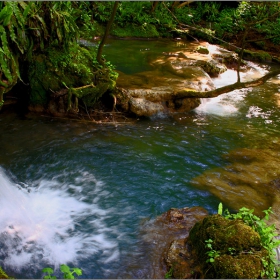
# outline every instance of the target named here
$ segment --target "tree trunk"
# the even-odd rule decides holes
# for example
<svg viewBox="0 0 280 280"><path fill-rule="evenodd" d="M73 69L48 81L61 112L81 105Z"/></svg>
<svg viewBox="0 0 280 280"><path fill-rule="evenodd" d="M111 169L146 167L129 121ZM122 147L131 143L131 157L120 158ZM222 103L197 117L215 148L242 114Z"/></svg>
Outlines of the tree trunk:
<svg viewBox="0 0 280 280"><path fill-rule="evenodd" d="M172 97L173 98L192 98L190 97L199 98L211 98L219 96L221 94L227 93L237 89L247 88L251 87L255 87L263 84L268 80L271 78L280 74L280 69L279 69L272 71L260 78L252 81L246 82L237 82L233 84L222 87L214 90L208 91L199 92L194 90L184 90L176 92L173 92Z"/></svg>
<svg viewBox="0 0 280 280"><path fill-rule="evenodd" d="M102 51L105 44L106 40L108 36L116 13L119 1L116 1L114 4L112 12L105 31L104 36L103 36L98 48L97 57L98 58L96 58L99 64L104 65L104 61L102 59Z"/></svg>

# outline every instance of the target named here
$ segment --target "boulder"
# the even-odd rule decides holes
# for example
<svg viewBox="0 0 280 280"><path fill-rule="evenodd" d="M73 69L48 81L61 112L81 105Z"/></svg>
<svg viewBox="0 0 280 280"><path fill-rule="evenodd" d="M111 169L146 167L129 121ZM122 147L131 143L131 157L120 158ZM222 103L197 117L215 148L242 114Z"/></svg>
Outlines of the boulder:
<svg viewBox="0 0 280 280"><path fill-rule="evenodd" d="M198 222L191 230L188 238L186 242L192 249L193 256L197 261L199 271L203 270L203 278L220 279L256 279L260 278L264 268L262 260L268 260L268 252L265 248L261 246L261 240L259 234L240 220L229 220L220 215L216 214L205 217L202 221ZM209 257L207 253L209 250L216 251L216 256L213 262L209 262ZM211 248L209 249L206 245L206 240L211 240Z"/></svg>
<svg viewBox="0 0 280 280"><path fill-rule="evenodd" d="M127 112L131 112L139 116L149 117L156 114L161 113L167 114L177 112L187 112L199 106L200 102L200 98L175 98L175 92L188 89L198 91L206 91L214 89L214 85L208 74L199 67L190 66L185 63L175 62L167 62L160 65L153 71L147 71L130 75L119 72L119 77L117 81L117 86L118 90L116 91L117 105L123 110Z"/></svg>
<svg viewBox="0 0 280 280"><path fill-rule="evenodd" d="M208 47L200 46L198 47L197 47L196 51L201 54L209 54L209 50L206 48Z"/></svg>
<svg viewBox="0 0 280 280"><path fill-rule="evenodd" d="M151 278L156 279L163 279L168 271L172 268L173 272L171 273L178 278L191 278L192 272L192 266L190 262L189 249L185 245L185 241L189 234L190 229L199 221L206 217L208 214L207 210L201 207L185 207L180 209L176 208L172 208L155 219L145 223L142 229L142 236L145 241L146 254L149 259L149 262L152 266L152 271Z"/></svg>

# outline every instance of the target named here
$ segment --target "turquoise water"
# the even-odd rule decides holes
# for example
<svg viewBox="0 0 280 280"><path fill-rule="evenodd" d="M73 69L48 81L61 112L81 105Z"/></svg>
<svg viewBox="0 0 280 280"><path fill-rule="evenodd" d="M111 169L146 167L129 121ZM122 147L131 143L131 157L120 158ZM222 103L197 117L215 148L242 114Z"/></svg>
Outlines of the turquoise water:
<svg viewBox="0 0 280 280"><path fill-rule="evenodd" d="M0 164L0 202L2 206L0 218L0 265L17 278L42 278L41 268L48 266L55 267L62 263L83 268L83 278L153 278L153 270L146 255L148 249L140 234L143 224L171 208L189 207L198 205L204 207L211 213L215 213L220 200L209 192L196 189L190 182L195 177L207 170L228 164L222 156L232 150L244 147L252 147L259 142L268 142L279 137L279 121L280 115L277 101L278 85L271 82L261 87L235 92L213 101L207 101L201 109L174 116L140 120L133 124L117 125L100 125L78 122L71 120L66 121L29 115L26 119L20 119L15 114L1 113L0 118L0 145L1 149Z"/></svg>

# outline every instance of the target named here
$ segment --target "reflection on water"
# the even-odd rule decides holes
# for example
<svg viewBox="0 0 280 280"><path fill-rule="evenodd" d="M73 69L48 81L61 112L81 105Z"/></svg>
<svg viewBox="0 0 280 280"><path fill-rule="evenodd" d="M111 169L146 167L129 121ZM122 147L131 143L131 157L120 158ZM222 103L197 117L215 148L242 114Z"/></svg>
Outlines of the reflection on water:
<svg viewBox="0 0 280 280"><path fill-rule="evenodd" d="M120 125L100 125L70 121L61 121L29 115L26 120L18 119L16 115L3 112L0 116L0 145L1 149L0 200L1 205L0 222L0 265L14 276L20 278L42 278L41 268L48 266L54 267L64 262L71 266L78 266L84 270L83 278L151 278L153 274L151 262L147 257L147 239L144 240L141 231L154 218L173 207L180 208L184 207L201 206L205 208L211 213L215 212L220 201L227 207L232 208L251 205L253 187L258 176L258 185L264 185L268 193L259 192L261 205L256 203L256 213L271 204L274 190L278 187L277 168L279 153L275 145L279 143L280 115L275 94L279 92L277 83L270 82L260 87L234 92L207 101L203 107L186 114L177 114L172 118L159 118L140 120L134 124ZM139 42L139 48L144 52L151 52L151 47ZM229 176L239 173L243 184L239 184ZM267 163L270 174L260 162L264 159ZM216 180L216 188L210 188L211 181ZM246 159L258 162L254 165L245 162ZM261 157L254 159L254 152L258 152ZM238 157L238 151L242 151L242 158ZM194 184L194 178L201 178ZM155 45L160 51L161 45ZM225 188L227 183L231 188Z"/></svg>

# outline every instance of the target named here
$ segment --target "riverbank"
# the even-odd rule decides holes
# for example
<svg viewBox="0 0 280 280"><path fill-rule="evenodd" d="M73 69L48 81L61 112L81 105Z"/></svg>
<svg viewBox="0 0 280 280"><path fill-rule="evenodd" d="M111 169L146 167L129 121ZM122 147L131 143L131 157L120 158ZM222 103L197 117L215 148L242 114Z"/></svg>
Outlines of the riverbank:
<svg viewBox="0 0 280 280"><path fill-rule="evenodd" d="M216 77L228 69L236 70L238 63L238 55L233 51L228 51L221 47L204 42L199 43L191 41L185 41L179 38L175 40L163 39L147 39L139 38L131 40L130 38L119 38L115 40L111 38L108 42L118 42L118 47L114 48L114 56L107 54L108 58L113 60L116 54L120 57L120 61L116 61L118 69L123 69L121 60L122 55L121 50L124 46L130 54L128 55L126 64L130 64L136 59L135 56L143 55L145 62L139 60L133 67L134 74L124 71L118 70L118 77L115 91L109 94L105 94L93 107L88 107L80 101L78 110L74 109L68 110L68 101L64 92L65 90L53 95L53 99L46 105L28 105L28 100L23 101L23 97L13 95L19 89L5 95L6 101L2 109L4 111L12 107L22 117L26 116L28 112L62 119L66 118L97 123L123 123L133 121L140 117L149 117L157 114L161 112L165 114L179 112L187 112L199 106L199 97L196 102L194 98L183 100L174 98L174 92L184 89L199 91L208 91L214 89L211 77ZM249 61L254 61L266 63L273 63L278 62L278 58L262 51L258 52L245 51L245 58ZM136 50L134 54L129 51L129 44L135 43L141 46L139 55ZM146 94L148 88L150 98L143 100L149 100L139 102ZM89 43L89 47L94 47L99 40ZM195 80L192 80L191 74L196 68ZM242 71L244 72L246 62L242 61ZM152 47L157 45L156 49L150 50L148 41ZM159 104L154 105L153 101L158 99ZM169 80L166 85L163 79ZM172 80L174 80L174 86L172 86ZM140 88L145 85L143 89Z"/></svg>

